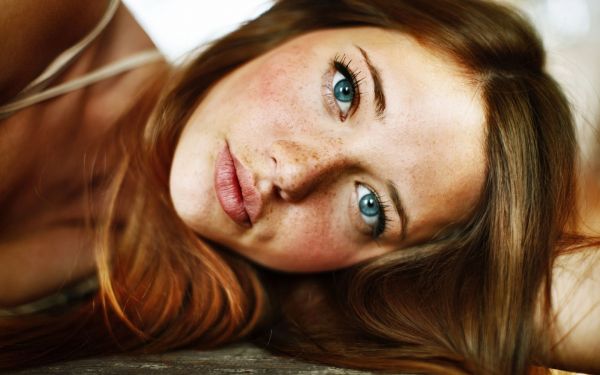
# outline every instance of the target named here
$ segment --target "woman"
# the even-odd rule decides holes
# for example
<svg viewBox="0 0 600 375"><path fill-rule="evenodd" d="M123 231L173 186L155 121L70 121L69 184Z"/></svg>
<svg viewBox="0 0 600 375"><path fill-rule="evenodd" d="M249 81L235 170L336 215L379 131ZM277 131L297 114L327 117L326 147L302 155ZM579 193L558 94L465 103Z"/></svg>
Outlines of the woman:
<svg viewBox="0 0 600 375"><path fill-rule="evenodd" d="M183 347L208 348L254 335L271 349L340 366L414 372L526 373L533 365L597 371L598 297L592 277L572 278L568 267L591 270L595 242L570 233L575 232L575 144L571 115L558 85L543 71L544 53L533 29L516 14L498 4L472 0L398 1L337 1L281 0L263 15L220 40L181 69L170 69L160 62L10 114L1 126L19 136L41 142L27 155L5 143L7 175L3 180L3 286L20 282L20 288L3 288L3 305L15 305L56 290L97 270L99 291L69 306L0 320L0 366L4 368L113 351L154 352ZM58 80L62 82L151 45L122 9L112 23ZM2 80L11 97L35 77L32 67L11 63L20 79ZM30 195L21 190L29 179L34 187Z"/></svg>

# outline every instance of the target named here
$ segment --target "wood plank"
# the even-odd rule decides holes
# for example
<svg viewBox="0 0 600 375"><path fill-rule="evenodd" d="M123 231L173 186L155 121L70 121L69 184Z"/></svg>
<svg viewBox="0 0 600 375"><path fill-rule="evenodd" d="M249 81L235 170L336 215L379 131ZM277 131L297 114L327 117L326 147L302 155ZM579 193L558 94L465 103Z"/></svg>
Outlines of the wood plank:
<svg viewBox="0 0 600 375"><path fill-rule="evenodd" d="M314 375L335 374L363 375L372 373L306 363L287 357L276 356L261 348L249 343L243 343L211 351L203 351L185 350L156 355L130 356L116 356L86 359L59 363L10 373L16 375L91 374L105 375L149 374L186 375L195 374L209 375L218 374L276 374L286 375L299 374Z"/></svg>

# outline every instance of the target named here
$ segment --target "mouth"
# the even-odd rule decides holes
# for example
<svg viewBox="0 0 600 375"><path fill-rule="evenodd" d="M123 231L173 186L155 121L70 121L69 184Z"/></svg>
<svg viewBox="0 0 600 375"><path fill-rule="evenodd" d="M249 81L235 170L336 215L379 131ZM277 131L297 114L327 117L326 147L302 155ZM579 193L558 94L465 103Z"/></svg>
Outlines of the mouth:
<svg viewBox="0 0 600 375"><path fill-rule="evenodd" d="M260 194L254 185L254 181L252 175L235 157L231 152L227 143L217 156L215 167L215 188L217 197L221 206L226 214L237 224L244 227L251 227L258 217L260 213L262 205L262 200Z"/></svg>

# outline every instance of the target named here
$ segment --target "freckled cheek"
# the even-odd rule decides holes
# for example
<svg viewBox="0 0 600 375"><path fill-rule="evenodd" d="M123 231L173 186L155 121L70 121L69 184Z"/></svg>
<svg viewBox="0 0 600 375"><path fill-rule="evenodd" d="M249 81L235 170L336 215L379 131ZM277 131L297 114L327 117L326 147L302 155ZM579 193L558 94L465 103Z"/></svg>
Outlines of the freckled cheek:
<svg viewBox="0 0 600 375"><path fill-rule="evenodd" d="M298 267L311 271L316 271L337 268L343 265L352 253L352 243L349 241L344 229L340 223L343 220L337 220L331 215L323 215L322 211L318 217L316 214L306 214L306 212L300 212L296 213L292 213L293 220L290 220L285 227L288 229L285 236L285 251L290 257L290 261L294 262Z"/></svg>
<svg viewBox="0 0 600 375"><path fill-rule="evenodd" d="M254 104L271 112L275 109L284 110L289 113L292 112L297 112L303 108L302 103L306 102L309 89L307 85L311 83L310 79L315 80L308 73L307 68L299 64L294 64L287 62L268 61L260 66L259 66L255 72L251 72L248 78L247 85L248 99L256 103Z"/></svg>

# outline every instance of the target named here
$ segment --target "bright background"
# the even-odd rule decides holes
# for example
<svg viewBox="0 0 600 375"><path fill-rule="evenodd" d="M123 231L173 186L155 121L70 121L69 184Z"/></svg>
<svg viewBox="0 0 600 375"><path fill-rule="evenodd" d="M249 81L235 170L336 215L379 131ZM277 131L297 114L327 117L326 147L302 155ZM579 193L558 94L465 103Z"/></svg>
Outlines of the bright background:
<svg viewBox="0 0 600 375"><path fill-rule="evenodd" d="M185 53L234 29L246 20L254 18L269 8L273 1L269 0L123 0L138 21L146 31L160 50L167 55L170 60L174 61Z"/></svg>

